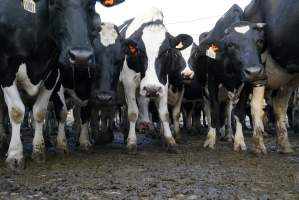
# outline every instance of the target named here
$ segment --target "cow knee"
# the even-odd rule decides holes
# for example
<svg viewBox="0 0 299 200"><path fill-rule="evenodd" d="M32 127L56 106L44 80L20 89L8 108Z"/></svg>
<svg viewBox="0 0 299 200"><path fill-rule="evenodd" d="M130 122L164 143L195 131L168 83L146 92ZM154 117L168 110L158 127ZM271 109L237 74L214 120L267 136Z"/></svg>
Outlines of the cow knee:
<svg viewBox="0 0 299 200"><path fill-rule="evenodd" d="M60 122L65 122L67 118L68 113L66 112L68 111L61 111L60 114Z"/></svg>
<svg viewBox="0 0 299 200"><path fill-rule="evenodd" d="M24 119L25 109L24 107L20 108L21 107L12 107L10 112L12 121L18 124L22 123L23 119Z"/></svg>
<svg viewBox="0 0 299 200"><path fill-rule="evenodd" d="M138 117L138 114L135 112L131 112L128 114L128 118L130 122L136 122Z"/></svg>
<svg viewBox="0 0 299 200"><path fill-rule="evenodd" d="M46 114L46 110L41 110L34 112L34 118L36 122L41 123L45 120Z"/></svg>

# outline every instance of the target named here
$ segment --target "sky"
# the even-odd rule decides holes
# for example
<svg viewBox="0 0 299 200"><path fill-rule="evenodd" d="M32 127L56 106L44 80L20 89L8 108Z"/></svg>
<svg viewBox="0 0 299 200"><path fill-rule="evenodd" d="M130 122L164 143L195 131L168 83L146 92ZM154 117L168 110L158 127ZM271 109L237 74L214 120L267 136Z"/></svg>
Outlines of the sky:
<svg viewBox="0 0 299 200"><path fill-rule="evenodd" d="M164 16L164 23L171 34L175 36L176 35L183 33L191 35L194 39L195 43L198 39L198 36L203 32L211 30L217 21L233 4L237 4L243 9L249 4L251 0L127 0L121 4L111 8L107 8L98 3L97 2L96 9L100 15L103 22L110 22L120 26L123 22L136 16L143 12L143 11L152 7L157 7L163 12Z"/></svg>

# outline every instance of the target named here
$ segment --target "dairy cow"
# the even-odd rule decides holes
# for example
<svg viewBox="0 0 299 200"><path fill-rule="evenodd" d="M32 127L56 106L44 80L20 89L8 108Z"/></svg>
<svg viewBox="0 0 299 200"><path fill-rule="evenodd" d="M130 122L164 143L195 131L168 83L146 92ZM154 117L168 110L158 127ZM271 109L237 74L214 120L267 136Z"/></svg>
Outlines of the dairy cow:
<svg viewBox="0 0 299 200"><path fill-rule="evenodd" d="M163 15L161 11L155 8L152 8L135 18L125 23L122 27L121 33L125 39L124 49L126 53L126 56L123 68L121 72L120 80L124 87L125 95L128 108L128 116L130 127L127 142L127 148L129 153L136 153L137 147L137 140L135 131L135 127L139 112L136 100L136 94L153 99L156 104L162 124L164 137L170 151L176 151L176 143L171 133L169 125L169 114L167 106L168 92L168 87L171 83L170 75L174 73L175 67L180 60L178 54L180 54L179 50L182 50L188 47L192 43L192 39L190 36L182 34L175 37L170 34L163 23Z"/></svg>

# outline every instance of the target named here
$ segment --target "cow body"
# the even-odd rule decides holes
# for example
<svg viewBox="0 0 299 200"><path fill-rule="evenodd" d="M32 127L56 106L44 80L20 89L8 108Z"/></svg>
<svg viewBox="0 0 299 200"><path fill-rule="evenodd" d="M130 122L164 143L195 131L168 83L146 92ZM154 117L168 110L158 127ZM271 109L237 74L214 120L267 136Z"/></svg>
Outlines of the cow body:
<svg viewBox="0 0 299 200"><path fill-rule="evenodd" d="M138 118L138 107L136 101L136 94L151 98L155 101L162 124L164 137L168 146L171 151L176 149L176 143L171 133L169 125L169 115L167 106L168 88L170 84L170 74L174 72L176 63L179 62L177 54L179 53L176 47L179 43L183 50L192 43L191 36L181 35L174 37L169 34L163 23L163 13L157 9L153 8L143 14L127 22L127 25L122 26L123 28L121 32L125 37L125 48L127 52L125 62L121 74L120 79L124 87L127 105L128 105L128 116L130 127L127 142L128 153L136 153L137 147L136 143L137 141L135 130L136 122Z"/></svg>
<svg viewBox="0 0 299 200"><path fill-rule="evenodd" d="M0 72L7 75L0 78L0 84L4 94L4 98L7 105L10 119L12 126L12 135L7 155L7 162L10 168L14 169L18 169L23 166L24 162L22 143L20 137L20 127L24 117L25 108L19 92L21 89L31 96L35 96L35 102L33 106L33 115L35 122L35 133L33 141L33 158L37 160L44 160L45 156L45 148L42 130L42 125L44 120L48 102L60 74L58 70L59 65L65 68L72 66L83 68L93 64L94 60L93 51L89 38L100 17L95 13L93 1L87 1L83 3L79 0L68 0L64 2L41 0L36 3L36 13L31 13L24 10L18 0L5 0L0 2L0 40L2 44L0 48ZM74 27L75 22L81 29Z"/></svg>
<svg viewBox="0 0 299 200"><path fill-rule="evenodd" d="M244 12L244 17L247 21L254 22L261 22L266 23L265 34L266 50L263 54L263 63L264 61L268 80L267 91L273 92L272 99L273 105L278 142L281 152L288 153L293 151L288 140L288 136L286 126L286 115L289 99L292 93L299 85L298 77L299 67L299 59L297 53L299 49L299 44L297 41L297 35L299 34L299 30L297 29L299 16L298 12L299 6L299 2L290 0L285 1L281 0L276 1L270 0L260 1L262 0L254 0L246 8Z"/></svg>

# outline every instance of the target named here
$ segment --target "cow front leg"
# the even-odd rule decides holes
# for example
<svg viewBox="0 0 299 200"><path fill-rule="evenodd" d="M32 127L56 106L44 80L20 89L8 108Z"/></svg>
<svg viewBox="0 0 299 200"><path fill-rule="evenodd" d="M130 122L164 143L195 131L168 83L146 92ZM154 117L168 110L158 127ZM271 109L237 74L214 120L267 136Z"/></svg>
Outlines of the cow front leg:
<svg viewBox="0 0 299 200"><path fill-rule="evenodd" d="M92 145L90 141L89 130L89 122L88 124L90 117L90 110L89 106L83 106L85 107L81 107L81 113L80 111L81 117L81 129L79 139L79 148L82 152L83 151L89 152L91 149Z"/></svg>
<svg viewBox="0 0 299 200"><path fill-rule="evenodd" d="M253 119L253 132L254 148L254 152L260 154L258 153L262 153L266 154L267 152L266 147L265 147L263 138L264 130L263 118L264 114L264 96L265 88L266 87L263 86L259 87L254 87L253 90L252 98L250 106L251 106L251 115Z"/></svg>
<svg viewBox="0 0 299 200"><path fill-rule="evenodd" d="M288 132L286 126L286 116L288 105L289 100L293 90L285 88L283 89L278 90L277 94L273 97L273 106L276 123L277 138L277 142L279 147L279 152L284 153L293 153L293 149L292 149L288 139Z"/></svg>
<svg viewBox="0 0 299 200"><path fill-rule="evenodd" d="M62 85L61 84L59 91L55 94L53 94L53 100L55 107L55 112L58 123L57 143L56 147L58 152L61 153L66 154L70 151L68 151L68 146L65 131L65 125L67 117L68 112L67 111L67 107L65 101L64 93L64 89Z"/></svg>
<svg viewBox="0 0 299 200"><path fill-rule="evenodd" d="M177 143L181 142L182 138L181 139L180 126L179 121L181 109L182 99L183 101L184 90L182 90L179 95L179 97L172 110L173 121L174 125L174 137Z"/></svg>
<svg viewBox="0 0 299 200"><path fill-rule="evenodd" d="M2 87L3 92L5 101L8 108L9 117L12 128L12 134L7 155L6 163L11 170L16 170L23 169L24 167L23 145L22 144L20 134L21 123L23 122L25 110L25 107L20 97L20 95L16 86L15 81L12 86L6 87Z"/></svg>
<svg viewBox="0 0 299 200"><path fill-rule="evenodd" d="M158 109L159 115L162 125L164 138L166 142L168 149L169 152L172 153L177 153L177 145L175 140L172 135L169 124L169 115L167 101L167 95L163 95L165 96L159 97L156 101L156 105Z"/></svg>
<svg viewBox="0 0 299 200"><path fill-rule="evenodd" d="M136 122L138 118L139 111L137 105L136 98L136 94L135 96L137 86L136 86L135 82L129 83L124 82L124 87L127 105L128 107L127 112L129 123L129 131L127 141L127 150L128 154L136 154L137 152L137 139L135 130L136 124Z"/></svg>
<svg viewBox="0 0 299 200"><path fill-rule="evenodd" d="M233 137L232 122L232 114L233 106L233 102L230 98L226 104L225 111L225 140L229 142L232 142L233 141Z"/></svg>
<svg viewBox="0 0 299 200"><path fill-rule="evenodd" d="M213 128L211 125L211 107L210 103L208 99L204 98L205 106L204 110L205 110L206 115L208 123L208 132L207 137L204 143L204 148L208 148L213 149L215 148L216 138L216 128Z"/></svg>
<svg viewBox="0 0 299 200"><path fill-rule="evenodd" d="M32 145L33 145L32 159L38 162L44 162L46 157L45 147L45 143L43 135L43 124L45 119L49 101L51 96L58 81L60 75L57 69L50 74L50 75L45 82L44 86L42 88L41 87L36 100L33 106L33 115L35 127L35 131Z"/></svg>

